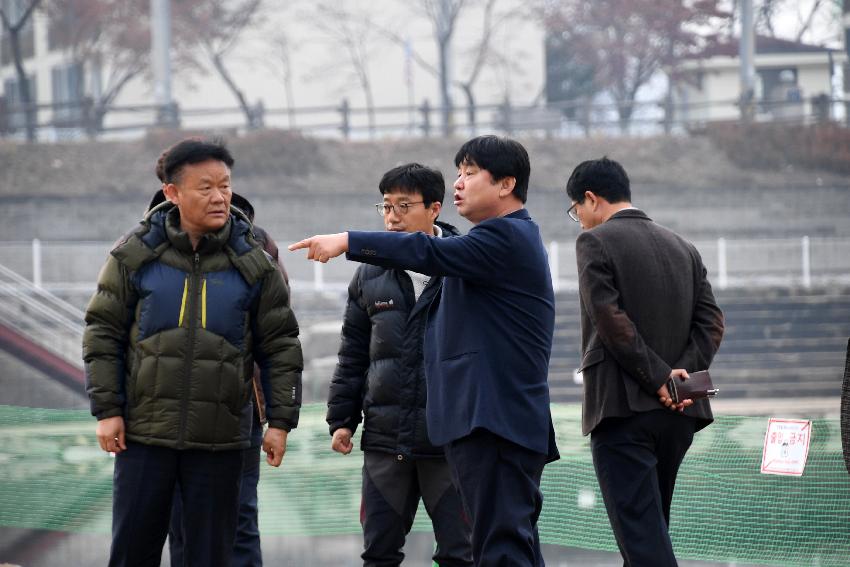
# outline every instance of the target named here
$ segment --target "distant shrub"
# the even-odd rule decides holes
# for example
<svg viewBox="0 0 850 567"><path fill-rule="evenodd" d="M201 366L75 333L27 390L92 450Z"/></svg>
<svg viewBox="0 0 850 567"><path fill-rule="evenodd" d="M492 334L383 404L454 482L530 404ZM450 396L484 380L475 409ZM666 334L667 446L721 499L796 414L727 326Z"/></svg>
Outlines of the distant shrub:
<svg viewBox="0 0 850 567"><path fill-rule="evenodd" d="M844 174L850 173L850 129L834 123L810 125L788 124L754 124L747 126L736 123L712 124L705 129L705 134L736 163L742 167L758 169L776 169L790 166Z"/></svg>

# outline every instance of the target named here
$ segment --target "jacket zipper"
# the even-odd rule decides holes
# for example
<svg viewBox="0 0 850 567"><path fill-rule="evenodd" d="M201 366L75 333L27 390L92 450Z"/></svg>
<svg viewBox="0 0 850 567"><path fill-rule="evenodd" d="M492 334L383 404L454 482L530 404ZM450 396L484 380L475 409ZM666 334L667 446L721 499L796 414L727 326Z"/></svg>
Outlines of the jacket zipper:
<svg viewBox="0 0 850 567"><path fill-rule="evenodd" d="M197 319L198 288L199 270L199 255L196 251L194 255L193 267L191 277L191 283L189 287L190 294L189 299L188 346L183 379L183 389L181 399L180 421L178 434L177 447L179 449L183 447L185 441L184 437L186 425L188 420L188 413L190 380L194 349L195 330Z"/></svg>

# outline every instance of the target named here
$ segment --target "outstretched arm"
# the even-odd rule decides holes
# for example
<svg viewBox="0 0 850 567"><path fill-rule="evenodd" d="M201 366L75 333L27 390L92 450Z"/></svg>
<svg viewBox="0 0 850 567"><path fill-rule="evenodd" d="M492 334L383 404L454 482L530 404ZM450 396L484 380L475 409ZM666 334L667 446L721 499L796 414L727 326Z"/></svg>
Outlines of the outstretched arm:
<svg viewBox="0 0 850 567"><path fill-rule="evenodd" d="M511 224L503 219L492 219L475 226L467 235L448 238L433 238L422 233L366 232L355 231L330 235L318 235L290 245L289 250L308 249L308 259L324 262L343 253L351 260L379 266L413 270L417 272L434 276L452 276L474 281L492 281L503 274L511 254L514 240Z"/></svg>

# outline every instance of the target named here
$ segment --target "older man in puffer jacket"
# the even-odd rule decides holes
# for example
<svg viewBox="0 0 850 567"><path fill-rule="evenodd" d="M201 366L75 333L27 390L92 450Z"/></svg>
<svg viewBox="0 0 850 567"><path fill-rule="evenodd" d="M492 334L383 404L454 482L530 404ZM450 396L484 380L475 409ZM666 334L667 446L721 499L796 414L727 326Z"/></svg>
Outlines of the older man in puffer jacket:
<svg viewBox="0 0 850 567"><path fill-rule="evenodd" d="M253 419L251 378L255 359L260 366L269 427L262 443L270 465L281 465L288 431L297 425L301 399L302 358L297 322L288 304L289 291L280 273L251 233L250 222L231 206L230 168L234 159L221 143L190 139L174 146L168 153L163 191L173 206L159 206L114 247L99 277L98 288L87 309L83 349L92 414L98 419L97 436L102 449L116 453L113 507L113 535L110 565L158 565L168 529L172 495L179 484L183 502L186 558L190 565L229 565L235 534L243 449L249 447Z"/></svg>

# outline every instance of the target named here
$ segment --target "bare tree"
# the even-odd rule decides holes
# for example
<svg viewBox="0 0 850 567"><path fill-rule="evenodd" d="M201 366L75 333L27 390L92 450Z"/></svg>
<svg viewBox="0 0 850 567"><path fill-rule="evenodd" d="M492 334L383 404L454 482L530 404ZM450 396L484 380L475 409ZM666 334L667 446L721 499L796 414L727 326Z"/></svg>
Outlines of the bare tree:
<svg viewBox="0 0 850 567"><path fill-rule="evenodd" d="M493 44L493 31L508 18L516 16L518 8L498 11L500 0L419 0L414 6L414 11L426 16L431 23L438 54L436 65L412 47L407 36L396 26L386 25L366 13L357 13L336 2L313 2L305 16L325 39L342 49L365 96L370 128L374 126L374 107L369 69L370 49L376 41L375 36L403 47L413 62L438 80L440 93L442 130L444 135L451 135L454 129L452 89L459 88L466 98L470 125L475 126L475 87L482 73L490 63L507 60ZM451 43L459 16L470 12L473 6L482 6L482 26L475 26L477 40L472 43L462 78L454 79L455 72L452 66Z"/></svg>
<svg viewBox="0 0 850 567"><path fill-rule="evenodd" d="M580 0L565 0L558 3L546 3L544 17L549 33L567 33L573 38L576 48L599 63L596 78L616 102L621 131L628 131L634 112L637 93L664 64L671 63L691 50L699 47L711 39L705 32L705 28L717 29L717 21L728 17L718 6L718 0L703 0L696 2L687 2L680 0L595 0L591 3Z"/></svg>
<svg viewBox="0 0 850 567"><path fill-rule="evenodd" d="M73 63L88 64L94 73L105 73L100 92L94 94L92 113L90 117L90 134L102 128L103 119L112 107L116 99L130 81L148 70L150 46L149 3L130 0L52 0L47 6L52 40L56 45L69 49Z"/></svg>
<svg viewBox="0 0 850 567"><path fill-rule="evenodd" d="M483 10L482 24L480 37L473 48L473 56L465 78L456 81L457 86L462 90L466 98L468 122L473 130L476 125L476 105L474 91L474 87L488 63L498 60L504 64L510 65L508 58L497 52L493 45L493 38L496 28L505 21L518 16L521 10L516 8L497 13L496 9L499 0L486 0Z"/></svg>
<svg viewBox="0 0 850 567"><path fill-rule="evenodd" d="M811 28L816 14L826 3L821 0L814 0L807 16L802 21L795 39L799 43L807 31Z"/></svg>
<svg viewBox="0 0 850 567"><path fill-rule="evenodd" d="M272 57L268 59L267 64L270 69L275 75L279 75L284 86L285 106L287 110L288 121L290 130L296 128L296 122L295 103L293 83L294 79L293 70L292 54L294 50L293 43L287 33L283 30L278 30L270 33L269 41L271 49Z"/></svg>
<svg viewBox="0 0 850 567"><path fill-rule="evenodd" d="M14 66L16 71L19 101L25 112L26 132L28 142L35 142L36 116L33 97L23 64L23 55L21 43L21 35L34 13L41 3L41 0L30 0L26 1L16 0L17 17L13 14L8 13L4 4L0 3L0 18L3 28L3 35L8 37Z"/></svg>
<svg viewBox="0 0 850 567"><path fill-rule="evenodd" d="M840 37L840 17L842 0L755 0L754 5L755 27L758 32L769 37L777 37L784 36L793 41L801 42L807 34L813 34L818 23L828 25L832 22L834 31L828 33L827 40L834 40ZM738 18L739 0L727 0L729 10L734 16L730 21L730 35L734 35L734 21ZM785 29L779 29L781 19L786 25Z"/></svg>
<svg viewBox="0 0 850 567"><path fill-rule="evenodd" d="M195 65L200 68L211 66L223 81L236 99L245 117L247 128L253 129L261 126L262 116L257 107L250 104L225 63L227 57L232 54L244 31L254 25L260 13L262 0L190 0L173 4L173 16L175 25L181 29L181 35L188 41L194 41L202 54L201 60L194 60ZM188 61L192 59L190 52L183 52Z"/></svg>
<svg viewBox="0 0 850 567"><path fill-rule="evenodd" d="M441 99L443 136L450 136L453 132L453 104L450 89L452 81L451 56L451 43L458 15L466 4L466 0L420 0L421 5L431 21L438 50L438 59L439 79Z"/></svg>
<svg viewBox="0 0 850 567"><path fill-rule="evenodd" d="M774 0L763 0L757 8L755 8L755 19L756 27L766 30L771 37L775 37L774 21L777 10L780 3Z"/></svg>
<svg viewBox="0 0 850 567"><path fill-rule="evenodd" d="M573 37L570 26L549 21L547 28L561 31L547 33L546 40L546 83L544 87L545 97L548 103L557 105L565 117L579 123L583 128L586 135L590 135L591 119L591 104L602 88L599 82L598 71L601 67L597 52L584 49L582 36Z"/></svg>
<svg viewBox="0 0 850 567"><path fill-rule="evenodd" d="M455 72L448 61L442 58L451 56L449 46L457 18L469 13L475 2L458 2L451 6L442 3L438 0L422 0L419 9L427 13L435 29L441 28L443 33L434 33L440 59L436 66L422 56L420 52L412 48L407 38L394 29L379 25L378 30L383 37L405 48L411 58L419 67L438 80L443 111L442 116L444 134L453 130L452 117L454 105L451 95L451 89L456 87L462 91L466 99L469 126L474 129L477 121L475 87L483 71L493 63L512 64L510 57L500 52L493 42L495 30L506 21L523 13L523 9L517 6L503 10L498 10L505 2L498 0L484 0L482 10L480 30L476 40L469 48L470 57L461 78L457 79L452 78ZM437 10L447 10L457 9L451 17L451 30L446 27L445 22L449 18L444 18L443 23L437 24L441 17Z"/></svg>
<svg viewBox="0 0 850 567"><path fill-rule="evenodd" d="M375 108L369 64L375 31L380 28L366 12L358 13L345 9L340 2L313 2L308 18L312 25L321 35L324 40L341 49L364 96L367 113L367 118L370 134L374 134L376 126ZM325 74L330 67L338 72L339 68L338 61L334 61L329 65L323 65L317 72Z"/></svg>

